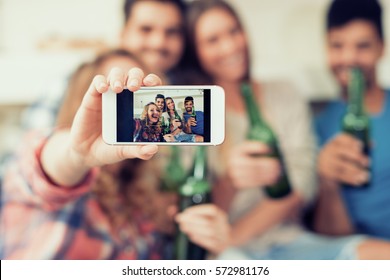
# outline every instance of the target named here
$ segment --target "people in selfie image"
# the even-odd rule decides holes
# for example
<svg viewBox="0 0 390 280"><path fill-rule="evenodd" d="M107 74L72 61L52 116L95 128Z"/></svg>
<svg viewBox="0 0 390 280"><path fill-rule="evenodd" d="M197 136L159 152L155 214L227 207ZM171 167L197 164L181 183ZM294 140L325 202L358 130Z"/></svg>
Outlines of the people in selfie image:
<svg viewBox="0 0 390 280"><path fill-rule="evenodd" d="M387 258L385 254L376 254L369 246L365 246L367 239L361 236L331 238L307 232L300 224L300 212L313 200L316 190L315 162L316 147L311 125L311 118L308 107L299 95L295 94L290 85L283 83L259 83L251 79L249 68L250 60L247 37L236 13L226 2L217 0L195 0L190 3L187 21L189 41L189 58L194 58L189 65L198 68L189 72L198 84L218 84L226 90L226 140L220 147L210 148L215 181L213 192L213 200L219 208L229 212L230 229L226 230L226 224L220 223L221 229L226 235L221 237L214 246L219 253L220 259L237 259L241 258L262 259L344 259L367 258ZM277 159L268 157L271 147L259 142L245 140L249 128L245 105L240 90L242 82L250 81L259 106L264 117L277 135L287 171L292 187L292 193L281 199L272 199L266 196L262 189L277 182L282 171L281 164ZM190 219L193 214L184 212L176 219L181 222L180 228L186 233L195 229L206 238L208 231L194 223ZM225 218L221 212L218 218L210 219L204 215L204 224L210 225Z"/></svg>
<svg viewBox="0 0 390 280"><path fill-rule="evenodd" d="M385 40L382 22L382 10L379 0L334 0L330 5L327 15L327 48L328 64L340 88L340 94L339 98L329 103L317 117L315 122L319 143L321 147L318 162L318 172L321 180L320 193L314 224L316 230L325 234L338 235L345 235L360 233L383 239L390 240L390 209L389 205L390 197L390 151L389 147L390 139L389 125L390 121L390 89L383 88L378 82L377 68L385 49ZM347 94L351 67L359 68L363 75L364 83L363 104L369 120L369 154L365 154L363 150L363 142L342 131L342 125L341 121L347 110Z"/></svg>
<svg viewBox="0 0 390 280"><path fill-rule="evenodd" d="M194 100L192 96L188 96L184 99L184 103L185 111L183 114L184 122L185 125L184 130L187 133L194 133L194 134L203 136L204 134L204 113L201 111L196 111L195 109Z"/></svg>
<svg viewBox="0 0 390 280"><path fill-rule="evenodd" d="M166 119L164 120L169 120L170 124L170 132L173 136L175 140L175 142L203 142L203 136L192 134L188 134L184 132L183 131L183 114L181 110L176 108L174 101L171 97L166 97L165 102L166 100L167 112L162 114L162 118Z"/></svg>
<svg viewBox="0 0 390 280"><path fill-rule="evenodd" d="M84 64L72 77L64 100L57 117L56 128L49 135L38 132L31 133L27 136L13 162L9 164L2 186L0 217L0 259L158 259L164 257L165 246L161 241L160 234L173 234L175 227L173 216L176 199L172 194L159 192L160 182L158 175L160 168L155 161L148 160L157 152L156 145L118 146L107 145L103 142L101 133L102 113L102 96L109 88L118 93L126 86L134 92L141 86L161 85L161 80L154 74L145 76L142 70L134 67L142 66L134 56L123 50L115 50L100 56L92 62ZM131 69L126 72L120 69Z"/></svg>
<svg viewBox="0 0 390 280"><path fill-rule="evenodd" d="M171 97L167 97L166 99L167 109L167 116L168 116L171 123L171 132L173 132L178 129L182 129L183 125L182 115L183 115L182 111L180 109L176 109L176 107L174 101Z"/></svg>
<svg viewBox="0 0 390 280"><path fill-rule="evenodd" d="M156 103L150 102L144 106L144 109L141 115L140 119L134 119L134 132L133 134L134 138L134 142L173 142L174 140L173 135L169 134L164 135L163 128L160 121L161 111L160 107Z"/></svg>
<svg viewBox="0 0 390 280"><path fill-rule="evenodd" d="M165 111L166 113L166 109L165 96L161 94L157 94L155 98L155 102L156 104L160 109L161 114L160 115L160 120L164 135L169 134L170 134L170 126L169 119L162 115Z"/></svg>
<svg viewBox="0 0 390 280"><path fill-rule="evenodd" d="M161 94L157 94L155 98L155 103L160 109L161 113L165 112L166 111L165 96Z"/></svg>

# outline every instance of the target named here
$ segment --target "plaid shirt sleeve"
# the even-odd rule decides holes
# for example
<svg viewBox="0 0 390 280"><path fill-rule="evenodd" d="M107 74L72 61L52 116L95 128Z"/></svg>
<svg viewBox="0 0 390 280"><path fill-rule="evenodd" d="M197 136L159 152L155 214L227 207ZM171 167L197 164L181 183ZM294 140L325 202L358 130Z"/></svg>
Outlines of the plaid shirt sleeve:
<svg viewBox="0 0 390 280"><path fill-rule="evenodd" d="M38 132L32 132L27 134L20 150L13 161L9 165L8 169L5 174L3 187L8 199L25 203L40 207L46 210L58 210L69 202L74 200L89 192L91 186L98 173L98 169L92 169L82 182L77 186L70 188L61 187L51 182L44 172L39 161L40 154L47 139L48 138Z"/></svg>
<svg viewBox="0 0 390 280"><path fill-rule="evenodd" d="M50 182L44 173L39 163L39 155L47 138L40 134L34 133L28 135L25 142L26 143L13 163L9 165L2 188L0 219L0 259L160 259L162 249L159 234L155 233L154 224L140 213L134 213L133 224L125 224L119 229L113 229L109 219L93 195L89 195L91 186L98 175L98 169L93 169L79 185L69 189L60 187Z"/></svg>

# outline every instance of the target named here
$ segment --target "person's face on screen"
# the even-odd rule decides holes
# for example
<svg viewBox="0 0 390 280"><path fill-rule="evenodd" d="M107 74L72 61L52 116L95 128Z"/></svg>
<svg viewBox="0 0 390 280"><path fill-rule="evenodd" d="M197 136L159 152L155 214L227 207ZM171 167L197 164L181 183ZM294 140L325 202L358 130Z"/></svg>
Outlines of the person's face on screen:
<svg viewBox="0 0 390 280"><path fill-rule="evenodd" d="M193 105L193 101L186 101L184 105L185 109L187 113L192 113Z"/></svg>
<svg viewBox="0 0 390 280"><path fill-rule="evenodd" d="M171 99L166 99L166 104L168 109L170 110L174 110L175 108L175 104L173 100Z"/></svg>
<svg viewBox="0 0 390 280"><path fill-rule="evenodd" d="M174 4L155 1L138 1L133 7L127 23L122 33L121 41L121 45L137 56L150 70L159 74L163 74L175 67L181 58L184 46L184 40L182 27L183 21L181 11Z"/></svg>
<svg viewBox="0 0 390 280"><path fill-rule="evenodd" d="M148 106L147 115L150 123L154 124L158 122L160 117L160 111L158 107L156 105L152 104Z"/></svg>
<svg viewBox="0 0 390 280"><path fill-rule="evenodd" d="M164 108L165 101L164 98L156 98L156 105L161 109L159 110L163 110Z"/></svg>
<svg viewBox="0 0 390 280"><path fill-rule="evenodd" d="M348 70L353 66L357 66L362 69L368 86L369 86L376 82L376 66L383 54L383 43L378 34L373 24L364 20L355 20L343 26L330 29L327 35L327 48L328 64L331 70L341 87L346 88L348 84Z"/></svg>
<svg viewBox="0 0 390 280"><path fill-rule="evenodd" d="M235 81L240 80L246 75L248 66L248 54L246 37L236 18L227 11L221 8L213 8L201 15L195 27L195 39L197 46L197 54L201 65L205 72L211 76L215 81Z"/></svg>

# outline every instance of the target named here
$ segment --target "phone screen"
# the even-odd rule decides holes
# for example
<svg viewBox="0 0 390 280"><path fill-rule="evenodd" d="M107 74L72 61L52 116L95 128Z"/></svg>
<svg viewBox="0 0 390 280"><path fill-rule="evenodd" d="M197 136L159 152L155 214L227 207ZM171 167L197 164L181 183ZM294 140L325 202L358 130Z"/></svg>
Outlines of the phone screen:
<svg viewBox="0 0 390 280"><path fill-rule="evenodd" d="M117 127L116 132L117 142L185 142L190 143L199 142L210 143L210 118L211 114L210 109L210 89L161 89L157 90L152 88L148 89L144 88L134 93L126 89L121 93L116 95L117 100L116 105L116 109Z"/></svg>

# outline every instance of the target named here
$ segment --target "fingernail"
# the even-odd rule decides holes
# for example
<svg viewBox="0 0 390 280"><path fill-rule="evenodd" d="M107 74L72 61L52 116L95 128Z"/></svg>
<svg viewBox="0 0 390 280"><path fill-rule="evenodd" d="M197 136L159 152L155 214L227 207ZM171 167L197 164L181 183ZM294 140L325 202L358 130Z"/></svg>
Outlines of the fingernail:
<svg viewBox="0 0 390 280"><path fill-rule="evenodd" d="M120 81L116 81L114 84L114 88L122 88L122 83Z"/></svg>
<svg viewBox="0 0 390 280"><path fill-rule="evenodd" d="M361 173L358 177L359 184L360 183L364 183L368 181L370 177L370 173L368 172L365 172Z"/></svg>
<svg viewBox="0 0 390 280"><path fill-rule="evenodd" d="M136 79L132 79L129 84L131 87L137 87L138 85L138 80Z"/></svg>
<svg viewBox="0 0 390 280"><path fill-rule="evenodd" d="M144 81L151 84L154 84L154 79L152 77L148 76L146 77L145 77Z"/></svg>
<svg viewBox="0 0 390 280"><path fill-rule="evenodd" d="M103 82L101 84L100 82L99 89L101 89L101 90L106 88L107 86L107 84Z"/></svg>

